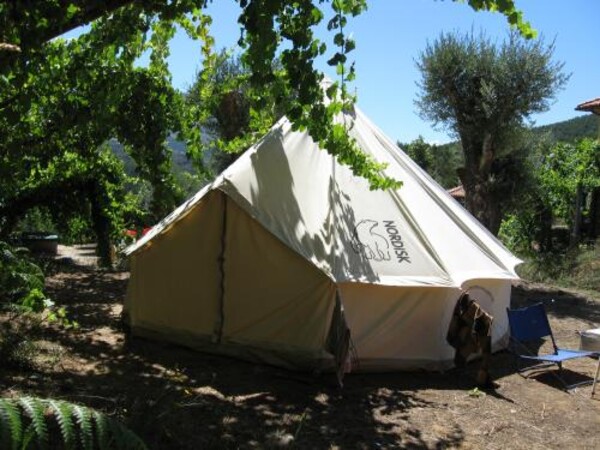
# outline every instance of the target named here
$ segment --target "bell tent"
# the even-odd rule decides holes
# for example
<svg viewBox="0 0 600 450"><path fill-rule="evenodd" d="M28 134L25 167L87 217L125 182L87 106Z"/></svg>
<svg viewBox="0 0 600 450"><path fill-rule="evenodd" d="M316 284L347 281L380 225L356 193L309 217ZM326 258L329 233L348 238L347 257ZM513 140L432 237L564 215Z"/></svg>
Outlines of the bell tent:
<svg viewBox="0 0 600 450"><path fill-rule="evenodd" d="M179 207L139 241L126 250L132 270L124 309L133 334L179 343L189 347L292 368L312 369L347 365L348 346L352 345L361 371L450 368L455 350L446 343L446 332L460 291L469 289L494 319L491 343L496 350L506 345L508 333L506 310L518 260L510 252L357 109L353 113L344 115L349 131L363 151L387 166L384 173L404 183L399 190L370 190L367 181L358 177L317 146L306 132L293 131L290 122L284 118L211 183Z"/></svg>

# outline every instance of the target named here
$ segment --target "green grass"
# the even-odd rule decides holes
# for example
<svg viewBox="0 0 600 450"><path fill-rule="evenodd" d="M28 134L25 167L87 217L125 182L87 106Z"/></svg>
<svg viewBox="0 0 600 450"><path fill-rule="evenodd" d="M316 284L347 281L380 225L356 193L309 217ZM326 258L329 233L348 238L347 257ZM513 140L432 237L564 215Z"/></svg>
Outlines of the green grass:
<svg viewBox="0 0 600 450"><path fill-rule="evenodd" d="M526 258L526 262L518 268L519 275L526 280L554 285L559 287L581 289L591 291L600 296L600 241L593 245L582 245L574 249L569 250L563 253L538 254Z"/></svg>

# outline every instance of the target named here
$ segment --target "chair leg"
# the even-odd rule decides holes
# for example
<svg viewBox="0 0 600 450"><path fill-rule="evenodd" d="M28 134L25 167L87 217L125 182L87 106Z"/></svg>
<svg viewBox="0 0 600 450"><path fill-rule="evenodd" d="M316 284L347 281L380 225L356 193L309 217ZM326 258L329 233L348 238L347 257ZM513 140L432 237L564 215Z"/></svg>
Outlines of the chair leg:
<svg viewBox="0 0 600 450"><path fill-rule="evenodd" d="M592 387L591 396L593 397L595 392L596 384L598 380L598 378L600 374L600 355L598 355L598 362L595 375L594 378Z"/></svg>

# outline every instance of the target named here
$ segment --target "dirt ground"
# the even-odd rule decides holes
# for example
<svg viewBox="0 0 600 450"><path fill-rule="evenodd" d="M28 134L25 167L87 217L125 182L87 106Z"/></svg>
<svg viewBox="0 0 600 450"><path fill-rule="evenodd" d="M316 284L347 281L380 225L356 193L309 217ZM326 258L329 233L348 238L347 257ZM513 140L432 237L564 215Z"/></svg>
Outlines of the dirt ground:
<svg viewBox="0 0 600 450"><path fill-rule="evenodd" d="M585 386L565 393L552 370L527 379L514 372L513 358L503 351L492 357L492 374L499 386L497 390L485 392L474 390L473 378L477 365L441 373L349 374L342 390L335 386L334 376L292 373L281 369L198 353L184 348L137 339L127 341L120 325L120 313L129 273L99 271L91 265L75 265L70 261L47 280L47 291L58 304L65 305L81 326L79 332L63 331L51 326L42 328L38 336L41 352L32 371L0 369L0 388L4 396L26 393L75 401L100 409L119 417L155 449L290 448L314 449L442 448L495 449L600 448L600 392L590 399L591 386ZM522 305L542 300L546 303L557 340L561 345L578 347L577 331L600 326L600 301L584 295L521 282L513 290L513 305ZM592 377L596 366L593 359L582 359L567 363L566 377L569 382Z"/></svg>

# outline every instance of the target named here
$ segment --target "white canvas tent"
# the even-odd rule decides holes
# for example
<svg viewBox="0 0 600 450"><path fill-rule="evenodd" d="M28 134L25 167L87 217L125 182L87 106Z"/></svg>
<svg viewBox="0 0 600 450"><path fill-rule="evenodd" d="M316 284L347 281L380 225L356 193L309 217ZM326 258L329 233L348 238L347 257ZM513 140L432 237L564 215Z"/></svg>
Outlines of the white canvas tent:
<svg viewBox="0 0 600 450"><path fill-rule="evenodd" d="M461 290L468 289L495 318L492 337L494 349L505 345L508 331L506 314L515 266L520 262L358 110L343 118L352 124L350 132L361 148L379 162L387 163L386 174L404 182L401 190L370 190L367 181L357 177L314 143L306 132L295 132L285 117L213 182L174 211L143 238L125 251L130 256L131 276L125 308L133 333L175 342L200 349L296 368L319 367L332 364L330 341L345 320L362 370L435 369L451 367L454 351L444 340L452 312Z"/></svg>

